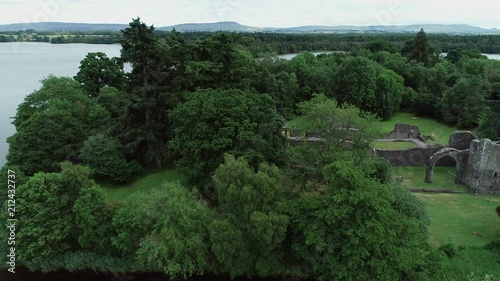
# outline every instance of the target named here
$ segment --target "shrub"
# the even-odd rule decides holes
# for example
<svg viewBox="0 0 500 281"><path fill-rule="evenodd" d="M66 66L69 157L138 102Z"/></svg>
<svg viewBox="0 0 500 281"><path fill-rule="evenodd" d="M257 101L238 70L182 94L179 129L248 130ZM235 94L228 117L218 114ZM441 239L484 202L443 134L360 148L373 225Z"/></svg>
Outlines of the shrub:
<svg viewBox="0 0 500 281"><path fill-rule="evenodd" d="M121 152L121 144L115 139L100 133L90 137L86 140L81 150L80 156L83 162L91 168L92 176L96 179L106 181L113 183L123 183L130 182L134 177L138 175L141 169L140 165L136 161L127 162L124 156Z"/></svg>
<svg viewBox="0 0 500 281"><path fill-rule="evenodd" d="M451 241L448 241L448 242L439 247L439 249L443 252L449 257L451 258L456 256L457 255L459 250L456 244Z"/></svg>

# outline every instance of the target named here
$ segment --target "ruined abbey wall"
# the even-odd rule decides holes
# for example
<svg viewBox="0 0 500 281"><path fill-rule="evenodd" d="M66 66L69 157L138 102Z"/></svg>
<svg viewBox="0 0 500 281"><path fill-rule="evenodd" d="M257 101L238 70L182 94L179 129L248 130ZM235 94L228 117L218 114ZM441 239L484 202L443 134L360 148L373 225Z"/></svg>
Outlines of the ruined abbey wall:
<svg viewBox="0 0 500 281"><path fill-rule="evenodd" d="M500 142L493 142L487 139L480 140L473 140L470 145L469 152L469 156L467 162L465 175L463 180L466 185L470 187L473 192L495 194L500 194Z"/></svg>

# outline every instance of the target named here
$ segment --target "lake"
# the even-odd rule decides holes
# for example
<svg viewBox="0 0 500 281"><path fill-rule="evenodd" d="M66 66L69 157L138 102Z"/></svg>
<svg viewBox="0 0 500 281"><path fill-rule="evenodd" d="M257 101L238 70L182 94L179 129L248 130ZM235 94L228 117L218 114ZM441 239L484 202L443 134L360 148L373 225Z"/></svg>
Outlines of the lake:
<svg viewBox="0 0 500 281"><path fill-rule="evenodd" d="M58 76L73 76L77 74L81 60L90 52L104 52L110 57L120 55L120 45L65 44L61 45L46 43L18 42L12 43L0 43L0 83L1 87L0 98L0 166L4 165L6 161L5 159L8 149L6 138L15 133L15 128L12 124L10 118L15 116L17 107L24 99L24 97L40 87L40 80L51 74Z"/></svg>
<svg viewBox="0 0 500 281"><path fill-rule="evenodd" d="M109 57L120 56L120 45L67 44L31 43L33 42L15 42L13 43L0 43L0 83L1 87L0 96L0 166L5 164L5 159L8 149L6 138L15 133L15 128L11 123L11 117L15 116L17 106L23 101L24 97L40 87L42 79L50 74L58 76L69 76L73 77L77 73L81 60L90 52L105 52ZM277 57L289 60L298 54L285 54ZM490 58L500 60L500 54L485 54ZM314 52L315 55L322 53L333 53L330 51Z"/></svg>

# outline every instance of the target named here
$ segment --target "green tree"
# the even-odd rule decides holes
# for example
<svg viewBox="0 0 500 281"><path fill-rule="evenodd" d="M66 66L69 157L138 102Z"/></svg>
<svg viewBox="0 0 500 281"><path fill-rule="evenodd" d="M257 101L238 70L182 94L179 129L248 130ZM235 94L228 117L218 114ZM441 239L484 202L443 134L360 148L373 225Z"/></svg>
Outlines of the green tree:
<svg viewBox="0 0 500 281"><path fill-rule="evenodd" d="M93 177L96 179L107 181L114 183L124 183L129 182L140 172L141 168L135 160L131 162L127 162L122 152L121 144L115 139L100 133L90 137L85 141L81 150L80 157L84 164L88 165L91 169Z"/></svg>
<svg viewBox="0 0 500 281"><path fill-rule="evenodd" d="M426 66L430 66L431 61L430 56L431 51L430 48L425 31L422 28L417 34L414 40L408 41L402 51L403 54L410 60L414 60L417 62L421 63Z"/></svg>
<svg viewBox="0 0 500 281"><path fill-rule="evenodd" d="M66 252L72 248L71 238L73 231L73 219L70 212L61 212L61 210L67 210L72 208L71 200L68 194L64 190L65 188L63 176L59 174L53 174L39 173L31 177L27 183L17 189L17 215L20 222L16 237L18 241L24 247L18 247L18 256L19 260L25 263L38 263L62 253Z"/></svg>
<svg viewBox="0 0 500 281"><path fill-rule="evenodd" d="M364 57L348 57L340 66L335 81L334 88L335 98L341 103L348 103L358 107L363 110L378 113L381 118L386 119L391 117L399 108L401 102L402 94L404 90L403 79L395 73L382 67L373 61Z"/></svg>
<svg viewBox="0 0 500 281"><path fill-rule="evenodd" d="M43 81L41 89L29 95L19 107L14 122L17 132L7 140L10 145L7 159L11 165L17 165L27 175L32 175L37 172L54 172L59 170L59 163L67 160L75 162L79 162L78 153L85 139L95 131L101 130L109 125L109 113L94 100L90 99L81 89L77 82L69 78L50 77Z"/></svg>
<svg viewBox="0 0 500 281"><path fill-rule="evenodd" d="M288 222L288 218L284 213L284 190L282 184L283 179L278 167L260 163L257 173L253 171L243 158L237 159L233 156L225 156L225 162L217 169L213 178L217 191L219 203L217 209L219 216L209 227L211 246L217 260L220 264L222 272L228 272L232 277L257 275L262 276L274 276L280 274L284 271L284 244Z"/></svg>
<svg viewBox="0 0 500 281"><path fill-rule="evenodd" d="M182 277L186 278L195 274L201 274L212 266L208 259L210 255L210 246L207 227L213 219L213 214L203 203L197 200L194 193L189 191L178 183L168 183L148 194L138 194L134 200L119 210L112 223L117 230L118 235L112 238L114 246L118 248L124 254L133 256L139 268L148 271L163 271L172 278Z"/></svg>
<svg viewBox="0 0 500 281"><path fill-rule="evenodd" d="M298 91L299 91L299 87L296 75L294 73L290 73L283 71L276 74L267 74L263 81L263 85L261 85L260 92L269 94L274 100L276 105L277 111L284 117L289 119L293 117L294 115L295 104Z"/></svg>
<svg viewBox="0 0 500 281"><path fill-rule="evenodd" d="M104 86L114 87L120 89L124 88L125 76L123 69L123 64L116 58L108 58L106 54L101 52L97 52L95 53L88 53L86 57L80 62L80 70L74 78L77 81L81 84L83 89L91 96L96 96Z"/></svg>
<svg viewBox="0 0 500 281"><path fill-rule="evenodd" d="M164 62L158 36L155 34L153 26L148 26L138 18L129 23L129 27L121 31L123 39L121 41L121 60L126 63L130 63L132 67L132 72L128 75L129 81L129 88L132 89L135 87L142 87L150 85L158 85L164 82L165 75L160 75L160 71L163 67Z"/></svg>
<svg viewBox="0 0 500 281"><path fill-rule="evenodd" d="M78 198L75 202L72 210L75 215L75 226L80 230L77 239L81 249L90 250L99 253L107 253L111 252L111 237L114 230L111 223L114 213L114 209L105 202L105 191L100 187L93 185L86 188L82 188Z"/></svg>
<svg viewBox="0 0 500 281"><path fill-rule="evenodd" d="M490 106L485 115L484 121L482 121L480 126L479 133L481 137L488 138L495 140L500 140L500 95L498 100L489 101Z"/></svg>
<svg viewBox="0 0 500 281"><path fill-rule="evenodd" d="M339 105L334 99L329 99L323 95L319 95L308 102L300 103L299 108L302 114L305 125L303 131L308 132L309 136L314 136L322 139L311 142L304 141L303 145L291 148L290 164L292 176L297 184L304 189L311 185L316 185L322 182L323 176L322 170L324 166L338 159L356 159L359 163L367 159L371 143L376 139L382 135L375 125L377 118L373 115L362 112L358 108L347 105Z"/></svg>
<svg viewBox="0 0 500 281"><path fill-rule="evenodd" d="M290 212L293 254L298 259L297 263L302 265L302 270L311 273L313 277L322 280L412 280L417 276L421 277L432 268L427 262L428 248L416 220L402 216L391 205L394 200L388 188L367 177L351 162L336 162L324 168L327 183L325 194L306 194L289 204Z"/></svg>
<svg viewBox="0 0 500 281"><path fill-rule="evenodd" d="M365 48L369 50L373 53L381 52L382 51L390 53L395 53L397 49L394 45L382 39L379 39L371 41L365 45Z"/></svg>
<svg viewBox="0 0 500 281"><path fill-rule="evenodd" d="M269 95L247 93L237 90L202 90L188 95L187 100L169 113L175 124L175 138L170 142L170 146L178 152L182 157L177 163L177 167L188 177L189 182L201 190L211 186L211 175L224 160L224 154L229 153L239 156L244 156L252 166L256 167L260 162L267 161L274 163L283 164L285 160L285 149L286 141L280 133L283 123L283 119L276 111L274 102Z"/></svg>
<svg viewBox="0 0 500 281"><path fill-rule="evenodd" d="M255 60L248 52L236 46L233 36L227 33L218 32L203 40L197 40L191 48L191 58L186 63L184 85L186 91L195 91L201 89L215 88L234 89L249 90L256 76L255 67Z"/></svg>
<svg viewBox="0 0 500 281"><path fill-rule="evenodd" d="M426 68L420 65L413 65L412 69L413 77L412 79L415 79L415 84L417 92L411 107L413 112L422 116L427 116L442 120L441 103L444 93L455 85L460 76L459 70L456 66L449 62L444 61L435 65L431 68Z"/></svg>
<svg viewBox="0 0 500 281"><path fill-rule="evenodd" d="M371 111L381 118L385 120L389 119L396 114L399 110L400 105L402 101L402 97L404 90L403 78L394 72L390 70L383 69L377 77L376 84L377 99L374 107Z"/></svg>
<svg viewBox="0 0 500 281"><path fill-rule="evenodd" d="M442 112L444 121L460 128L475 128L479 123L480 118L486 108L485 103L485 99L487 85L485 84L483 80L478 80L470 78L460 78L456 85L444 93L442 104Z"/></svg>
<svg viewBox="0 0 500 281"><path fill-rule="evenodd" d="M85 249L97 252L103 252L110 248L109 237L111 233L110 224L113 213L105 204L103 191L89 178L90 170L86 167L74 165L68 162L61 164L62 173L38 173L33 176L23 185L17 189L17 202L19 225L17 232L18 242L24 247L19 247L19 260L30 268L39 269L41 264L47 264L47 260L58 258L62 255L76 250Z"/></svg>
<svg viewBox="0 0 500 281"><path fill-rule="evenodd" d="M172 66L164 45L161 44L153 26L149 27L137 18L132 21L127 28L122 31L123 38L121 42L122 47L121 54L122 60L131 64L132 70L128 76L127 101L121 120L122 122L117 134L120 141L124 146L128 158L137 160L144 167L161 167L170 161L166 144L171 138L171 124L167 111L175 106L176 95L169 93L170 73Z"/></svg>

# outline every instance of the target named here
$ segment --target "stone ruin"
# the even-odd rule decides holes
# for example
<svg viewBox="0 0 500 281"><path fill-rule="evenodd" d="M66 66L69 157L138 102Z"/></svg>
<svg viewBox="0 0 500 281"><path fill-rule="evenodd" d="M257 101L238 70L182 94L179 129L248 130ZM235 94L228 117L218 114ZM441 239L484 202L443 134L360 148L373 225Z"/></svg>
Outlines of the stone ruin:
<svg viewBox="0 0 500 281"><path fill-rule="evenodd" d="M401 150L381 150L377 149L373 151L374 155L386 158L395 166L426 166L426 176L425 181L432 184L433 171L435 166L455 166L457 170L455 181L458 184L465 184L473 193L490 194L496 194L500 195L500 141L494 142L488 139L479 140L473 133L466 131L457 131L452 134L449 141L448 146L434 145L427 145L423 147ZM396 124L394 130L383 139L388 140L418 140L424 143L433 136L425 136L421 135L418 126L406 124ZM299 145L305 140L310 143L316 144L321 140L318 136L311 134L302 135L299 131L289 128L283 128L282 134L287 137L291 145Z"/></svg>
<svg viewBox="0 0 500 281"><path fill-rule="evenodd" d="M459 148L465 147L466 142L469 141L468 149L460 149L448 147L437 152L429 158L426 169L426 175L425 182L432 183L433 170L437 161L446 156L452 157L456 162L457 173L454 181L458 184L465 184L473 193L488 194L495 194L500 195L500 142L494 142L488 139L476 139L470 140L470 136L462 132L458 132L451 136L450 145L455 134L460 134L455 138L460 139L459 144L454 144Z"/></svg>
<svg viewBox="0 0 500 281"><path fill-rule="evenodd" d="M388 135L381 139L406 140L416 140L425 143L427 140L432 139L430 140L435 140L434 136L432 135L426 136L428 135L422 135L418 126L414 125L407 124L401 123L396 123L393 130Z"/></svg>
<svg viewBox="0 0 500 281"><path fill-rule="evenodd" d="M407 124L399 123L397 124L396 124L393 130L383 139L396 139L400 140L407 139L413 139L418 137L421 136L420 131L418 126Z"/></svg>
<svg viewBox="0 0 500 281"><path fill-rule="evenodd" d="M425 180L428 184L432 182L433 172L435 166L455 166L456 170L455 183L467 185L471 192L485 194L500 194L500 142L493 142L487 139L479 140L477 136L470 132L466 131L457 131L452 134L449 141L448 146L430 145L403 150L374 150L375 155L388 159L393 165L400 166L426 166L426 176ZM418 140L424 142L433 136L425 136L421 135L418 126L406 124L396 124L394 130L383 139L388 140Z"/></svg>

